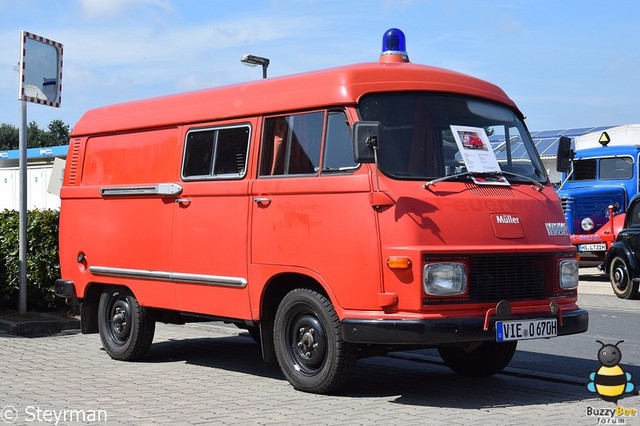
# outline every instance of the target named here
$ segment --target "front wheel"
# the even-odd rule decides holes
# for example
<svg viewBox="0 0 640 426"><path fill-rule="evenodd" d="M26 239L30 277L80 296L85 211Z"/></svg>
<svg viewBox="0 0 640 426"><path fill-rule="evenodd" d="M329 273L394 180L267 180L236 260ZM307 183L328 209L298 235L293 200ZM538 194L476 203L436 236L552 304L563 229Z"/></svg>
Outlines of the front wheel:
<svg viewBox="0 0 640 426"><path fill-rule="evenodd" d="M619 298L626 299L634 299L638 297L639 284L637 281L633 281L626 261L621 256L615 256L611 262L609 270L610 282L615 295Z"/></svg>
<svg viewBox="0 0 640 426"><path fill-rule="evenodd" d="M340 321L330 301L323 295L313 290L301 288L292 290L283 298L276 312L274 328L274 343L278 362L282 371L288 380L296 389L308 392L325 394L336 390L345 383L357 360L357 350L355 345L345 342L342 337Z"/></svg>
<svg viewBox="0 0 640 426"><path fill-rule="evenodd" d="M497 342L487 341L485 342L472 343L462 346L447 346L439 347L438 350L444 362L450 369L459 374L470 377L487 377L498 373L504 369L510 362L515 352L517 345L517 341L509 342Z"/></svg>
<svg viewBox="0 0 640 426"><path fill-rule="evenodd" d="M155 330L155 322L148 309L141 306L131 292L127 289L115 287L110 287L105 289L101 295L98 308L98 325L100 337L104 348L111 358L119 360L131 361L143 357L147 352L152 342Z"/></svg>

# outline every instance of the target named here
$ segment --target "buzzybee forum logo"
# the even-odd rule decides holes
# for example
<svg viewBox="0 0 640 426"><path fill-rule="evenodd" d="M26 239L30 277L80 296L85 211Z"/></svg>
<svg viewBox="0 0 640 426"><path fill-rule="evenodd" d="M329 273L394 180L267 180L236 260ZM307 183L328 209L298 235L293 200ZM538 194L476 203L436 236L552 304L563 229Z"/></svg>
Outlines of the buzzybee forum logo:
<svg viewBox="0 0 640 426"><path fill-rule="evenodd" d="M632 392L635 387L631 380L631 374L623 371L619 364L622 358L622 352L617 346L624 341L618 341L615 345L611 344L606 344L598 340L601 347L598 352L598 359L601 365L599 369L595 372L590 373L589 377L590 381L586 388L591 392L596 393L605 401L616 403L620 399L623 394Z"/></svg>

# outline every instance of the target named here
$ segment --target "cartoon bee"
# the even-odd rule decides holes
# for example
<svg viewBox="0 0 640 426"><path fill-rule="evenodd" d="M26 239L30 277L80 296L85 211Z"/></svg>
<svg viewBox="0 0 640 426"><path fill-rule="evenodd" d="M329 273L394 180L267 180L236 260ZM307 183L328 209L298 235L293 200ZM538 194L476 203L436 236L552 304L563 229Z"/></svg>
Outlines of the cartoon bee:
<svg viewBox="0 0 640 426"><path fill-rule="evenodd" d="M592 381L588 383L587 388L590 392L597 393L603 400L616 403L623 393L629 393L633 391L635 385L630 382L631 378L631 373L625 373L619 365L622 355L618 345L624 341L618 341L615 345L609 344L605 344L600 341L595 341L602 345L598 352L598 359L601 365L597 372L590 373L589 378Z"/></svg>

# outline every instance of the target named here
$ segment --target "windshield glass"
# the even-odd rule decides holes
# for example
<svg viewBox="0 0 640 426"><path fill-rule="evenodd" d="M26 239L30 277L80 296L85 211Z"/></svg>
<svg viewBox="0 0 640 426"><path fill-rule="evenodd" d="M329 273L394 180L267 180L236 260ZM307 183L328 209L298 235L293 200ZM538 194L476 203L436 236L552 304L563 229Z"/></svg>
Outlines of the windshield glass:
<svg viewBox="0 0 640 426"><path fill-rule="evenodd" d="M574 181L585 180L596 180L596 175L602 180L624 180L632 178L633 174L633 157L610 157L612 158L590 159L576 159L573 163L573 172L568 179ZM598 169L599 162L599 171Z"/></svg>
<svg viewBox="0 0 640 426"><path fill-rule="evenodd" d="M421 92L417 93L393 93L373 94L363 97L359 105L359 113L363 121L381 121L382 129L380 149L378 158L380 170L388 176L404 179L428 180L467 172L468 166L463 160L459 148L495 156L500 171L514 173L541 182L546 182L547 177L525 126L515 113L506 107L490 102L462 96ZM474 132L461 132L462 137L453 135L459 129L472 129ZM511 182L520 179L510 175L506 178Z"/></svg>

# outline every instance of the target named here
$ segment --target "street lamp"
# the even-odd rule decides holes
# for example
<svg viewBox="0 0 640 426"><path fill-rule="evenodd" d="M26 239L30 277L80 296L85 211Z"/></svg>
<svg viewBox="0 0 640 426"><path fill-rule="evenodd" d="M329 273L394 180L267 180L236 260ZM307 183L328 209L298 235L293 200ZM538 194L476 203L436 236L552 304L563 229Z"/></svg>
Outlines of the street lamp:
<svg viewBox="0 0 640 426"><path fill-rule="evenodd" d="M267 69L269 65L270 61L268 58L252 55L246 54L241 58L241 62L249 66L254 66L261 65L263 72L263 78L267 78Z"/></svg>

